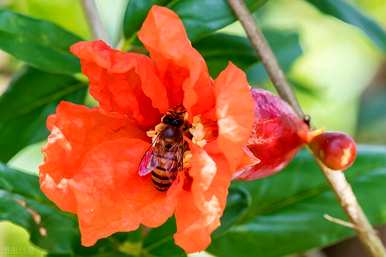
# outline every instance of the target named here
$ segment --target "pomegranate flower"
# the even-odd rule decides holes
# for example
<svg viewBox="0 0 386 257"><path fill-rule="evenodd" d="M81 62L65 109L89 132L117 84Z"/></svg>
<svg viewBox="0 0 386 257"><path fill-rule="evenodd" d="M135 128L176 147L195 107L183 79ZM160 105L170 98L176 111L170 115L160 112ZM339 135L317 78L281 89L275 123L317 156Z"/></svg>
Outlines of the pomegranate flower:
<svg viewBox="0 0 386 257"><path fill-rule="evenodd" d="M76 214L79 221L82 244L89 247L98 240L117 232L134 231L141 225L152 227L158 227L175 214L177 230L174 236L175 242L187 252L195 252L205 249L211 241L210 235L218 227L226 202L228 187L237 169L247 160L243 148L251 133L254 117L254 104L245 75L240 69L230 63L222 73L213 81L209 75L205 61L191 45L182 23L176 14L166 8L153 6L137 36L150 53L150 57L134 53L126 53L112 49L101 41L79 42L71 47L71 51L80 58L82 71L90 80L90 93L99 103L99 107L91 108L61 101L55 113L48 118L47 127L51 132L44 150L44 162L40 167L40 183L42 191L63 210Z"/></svg>

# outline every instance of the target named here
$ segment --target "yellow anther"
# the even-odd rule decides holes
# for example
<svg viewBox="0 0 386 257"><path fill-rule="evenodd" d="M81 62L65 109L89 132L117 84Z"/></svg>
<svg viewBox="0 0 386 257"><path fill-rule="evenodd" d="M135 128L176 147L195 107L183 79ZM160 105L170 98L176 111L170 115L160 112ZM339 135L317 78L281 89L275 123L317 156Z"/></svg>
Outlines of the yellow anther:
<svg viewBox="0 0 386 257"><path fill-rule="evenodd" d="M192 152L188 150L189 151L185 151L184 153L183 160L183 166L184 168L188 168L190 167L190 163L192 158Z"/></svg>
<svg viewBox="0 0 386 257"><path fill-rule="evenodd" d="M193 137L192 138L192 142L197 145L201 147L205 146L207 142L205 138L205 129L203 124L202 124L200 116L197 116L193 117L192 127L189 130Z"/></svg>

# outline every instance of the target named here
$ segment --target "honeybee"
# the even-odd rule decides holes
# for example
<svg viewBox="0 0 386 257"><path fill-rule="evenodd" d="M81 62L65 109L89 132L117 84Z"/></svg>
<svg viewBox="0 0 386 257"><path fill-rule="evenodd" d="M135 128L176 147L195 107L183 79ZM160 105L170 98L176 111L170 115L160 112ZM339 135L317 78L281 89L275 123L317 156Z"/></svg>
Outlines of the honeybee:
<svg viewBox="0 0 386 257"><path fill-rule="evenodd" d="M151 146L144 155L139 167L139 175L144 176L151 173L152 177L152 182L156 189L163 192L168 190L177 176L177 173L183 169L183 158L185 150L184 136L185 118L185 111L182 107L178 107L168 112L162 117L161 129L159 130L154 138Z"/></svg>

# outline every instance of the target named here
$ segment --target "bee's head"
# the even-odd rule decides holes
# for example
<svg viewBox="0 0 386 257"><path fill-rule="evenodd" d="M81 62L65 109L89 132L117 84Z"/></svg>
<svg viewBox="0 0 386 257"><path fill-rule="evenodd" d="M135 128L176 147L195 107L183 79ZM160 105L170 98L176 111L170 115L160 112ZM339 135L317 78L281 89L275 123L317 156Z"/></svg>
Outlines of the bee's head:
<svg viewBox="0 0 386 257"><path fill-rule="evenodd" d="M179 115L175 115L167 114L162 118L162 122L165 124L170 125L175 127L179 127L183 125L184 121Z"/></svg>
<svg viewBox="0 0 386 257"><path fill-rule="evenodd" d="M162 122L165 124L176 127L180 127L184 124L186 113L186 111L184 107L182 106L176 106L169 110L162 119Z"/></svg>

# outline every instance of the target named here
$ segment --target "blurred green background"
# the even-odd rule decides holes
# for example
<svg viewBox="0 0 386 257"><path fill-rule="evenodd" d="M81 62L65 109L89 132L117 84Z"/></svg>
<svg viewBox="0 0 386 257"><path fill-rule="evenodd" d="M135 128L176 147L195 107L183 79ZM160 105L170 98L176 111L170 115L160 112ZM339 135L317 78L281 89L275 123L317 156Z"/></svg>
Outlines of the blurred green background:
<svg viewBox="0 0 386 257"><path fill-rule="evenodd" d="M362 31L331 16L327 16L306 1L298 0L275 0L269 2L255 13L257 20L264 28L285 29L298 32L303 53L295 61L288 70L288 77L295 86L297 95L306 113L310 114L315 125L330 130L340 130L350 133L361 143L386 144L386 62L385 55ZM85 38L90 38L90 33L79 0L0 0L0 8L7 8L31 16L51 21ZM0 257L24 257L43 256L43 251L31 245L28 240L28 234L21 228L6 222L0 222ZM110 1L98 0L97 4L103 23L109 35L108 40L113 44L117 44L121 35L124 11L129 0L115 0L113 5ZM26 147L8 162L10 166L26 171L36 171L42 159L40 149L44 142ZM356 0L351 3L376 20L386 28L386 0ZM5 90L12 76L21 66L21 62L0 50L0 94ZM243 31L237 22L221 30L226 33L244 35ZM258 86L273 88L266 81Z"/></svg>

